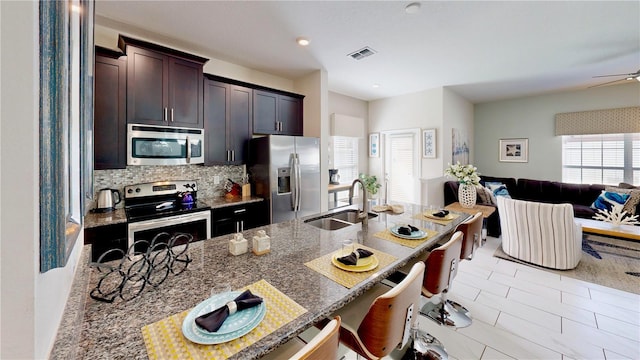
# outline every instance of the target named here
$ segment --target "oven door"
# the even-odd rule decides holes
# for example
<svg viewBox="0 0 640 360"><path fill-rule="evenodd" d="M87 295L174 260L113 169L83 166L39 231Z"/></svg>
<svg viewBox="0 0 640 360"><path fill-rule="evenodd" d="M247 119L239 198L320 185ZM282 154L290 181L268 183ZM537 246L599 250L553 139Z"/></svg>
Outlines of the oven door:
<svg viewBox="0 0 640 360"><path fill-rule="evenodd" d="M197 212L154 219L137 222L128 223L128 246L131 251L131 247L135 242L134 252L146 252L155 236L163 232L165 232L172 236L177 233L186 233L193 236L193 242L207 239L211 237L211 211L200 211ZM177 246L182 244L173 244Z"/></svg>

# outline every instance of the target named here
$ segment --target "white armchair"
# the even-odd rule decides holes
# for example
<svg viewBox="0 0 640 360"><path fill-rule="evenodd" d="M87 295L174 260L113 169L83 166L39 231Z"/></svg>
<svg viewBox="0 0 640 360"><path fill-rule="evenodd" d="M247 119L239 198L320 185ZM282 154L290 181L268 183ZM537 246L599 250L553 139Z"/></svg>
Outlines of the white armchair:
<svg viewBox="0 0 640 360"><path fill-rule="evenodd" d="M576 222L571 204L554 204L534 202L506 198L501 196L497 198L502 234L502 249L508 255L518 259L545 267L564 270L575 268L579 263L582 252L582 226Z"/></svg>

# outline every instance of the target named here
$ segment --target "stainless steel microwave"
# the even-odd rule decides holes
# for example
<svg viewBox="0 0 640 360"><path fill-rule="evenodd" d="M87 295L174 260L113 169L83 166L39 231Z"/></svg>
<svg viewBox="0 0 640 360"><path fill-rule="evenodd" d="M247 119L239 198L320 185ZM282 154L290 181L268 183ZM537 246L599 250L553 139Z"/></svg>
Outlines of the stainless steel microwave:
<svg viewBox="0 0 640 360"><path fill-rule="evenodd" d="M195 128L186 128L137 124L128 124L127 131L127 165L176 165L199 164L204 163L204 130Z"/></svg>

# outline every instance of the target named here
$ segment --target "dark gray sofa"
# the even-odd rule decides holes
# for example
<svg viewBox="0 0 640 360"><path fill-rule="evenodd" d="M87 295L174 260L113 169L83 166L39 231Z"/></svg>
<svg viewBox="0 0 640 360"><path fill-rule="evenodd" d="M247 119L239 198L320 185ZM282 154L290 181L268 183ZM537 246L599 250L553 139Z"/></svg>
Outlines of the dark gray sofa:
<svg viewBox="0 0 640 360"><path fill-rule="evenodd" d="M570 203L573 207L575 216L581 218L592 218L596 211L589 207L605 187L605 185L595 184L575 184L551 181L526 179L505 178L486 176L481 176L481 184L483 185L487 182L502 182L507 188L511 197L515 199L549 203ZM454 181L446 181L444 187L444 199L445 205L458 201L458 182ZM500 235L500 229L499 214L497 210L487 220L487 235L496 237ZM477 204L496 207L497 206L492 204L482 203L480 197L477 197ZM636 213L640 213L640 205L639 205Z"/></svg>

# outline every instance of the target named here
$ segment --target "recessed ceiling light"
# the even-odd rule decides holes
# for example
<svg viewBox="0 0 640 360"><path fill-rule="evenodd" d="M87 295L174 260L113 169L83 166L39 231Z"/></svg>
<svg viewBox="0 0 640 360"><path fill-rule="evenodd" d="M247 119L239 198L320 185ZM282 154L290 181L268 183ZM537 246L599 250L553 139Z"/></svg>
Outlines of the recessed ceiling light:
<svg viewBox="0 0 640 360"><path fill-rule="evenodd" d="M374 84L371 86L374 88L379 88L380 86L380 84L376 84L378 83Z"/></svg>
<svg viewBox="0 0 640 360"><path fill-rule="evenodd" d="M298 37L296 40L297 43L301 46L307 46L311 43L310 42L307 38L303 37Z"/></svg>
<svg viewBox="0 0 640 360"><path fill-rule="evenodd" d="M405 12L408 14L414 14L418 12L419 12L421 5L419 2L409 3L405 8Z"/></svg>

